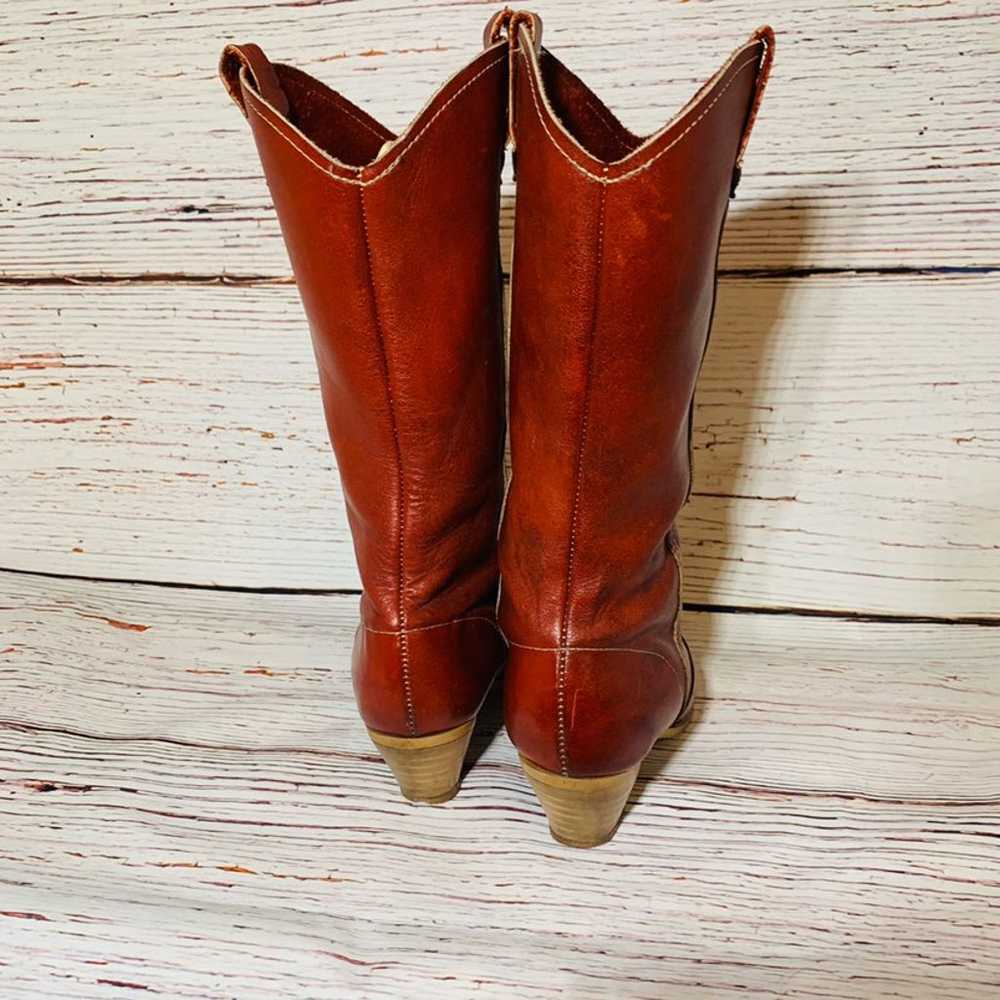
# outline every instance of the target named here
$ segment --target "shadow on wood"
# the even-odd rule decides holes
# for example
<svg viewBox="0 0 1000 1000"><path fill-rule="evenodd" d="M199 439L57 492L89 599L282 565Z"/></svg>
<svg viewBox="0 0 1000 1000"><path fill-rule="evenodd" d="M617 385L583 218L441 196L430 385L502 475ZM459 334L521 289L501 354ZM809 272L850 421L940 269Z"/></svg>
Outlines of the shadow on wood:
<svg viewBox="0 0 1000 1000"><path fill-rule="evenodd" d="M476 719L476 723L463 769L462 775L463 779L476 765L480 759L492 746L503 726L503 671L501 670L493 684Z"/></svg>
<svg viewBox="0 0 1000 1000"><path fill-rule="evenodd" d="M776 337L781 328L782 305L790 289L787 281L755 280L728 284L719 290L709 343L698 386L712 386L713 425L743 428L752 423L763 398L769 357L781 348ZM732 435L725 453L716 460L713 441L694 441L694 485L685 517L688 526L682 537L681 556L707 544L720 553L709 565L721 570L725 564L733 505L739 502L739 486L746 449L753 436L740 432ZM712 632L706 628L692 644L696 675L694 712L687 728L680 736L658 742L644 761L624 815L624 819L647 785L664 773L672 757L695 733L702 715L700 704L711 699ZM727 232L739 232L741 240L752 238L766 244L774 213L788 213L803 200L801 191L796 199L787 196L776 203L764 203L733 213L727 224ZM808 217L798 214L797 246L805 246L809 235ZM725 363L725 355L737 342L747 364L736 366ZM711 569L699 580L701 593L711 600L715 587ZM706 501L722 501L723 516L720 520L717 505L710 516L698 512ZM699 482L712 481L712 490L699 490ZM697 418L694 426L705 427L705 419Z"/></svg>

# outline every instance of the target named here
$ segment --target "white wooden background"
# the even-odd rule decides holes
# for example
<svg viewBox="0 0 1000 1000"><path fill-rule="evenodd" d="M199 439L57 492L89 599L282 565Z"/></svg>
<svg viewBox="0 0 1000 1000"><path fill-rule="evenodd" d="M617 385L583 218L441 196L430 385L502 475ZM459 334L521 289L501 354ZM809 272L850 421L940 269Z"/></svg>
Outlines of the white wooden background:
<svg viewBox="0 0 1000 1000"><path fill-rule="evenodd" d="M986 998L1000 985L1000 334L1000 9L985 0L539 2L547 42L640 132L660 125L759 22L778 30L776 67L726 233L718 315L697 403L695 494L684 518L689 633L706 675L689 735L650 757L617 839L586 854L553 844L491 703L462 793L445 808L401 803L352 708L347 661L358 587L303 319L249 132L214 77L223 43L255 39L274 57L304 67L401 129L439 82L472 54L494 2L355 0L314 4L19 0L0 11L0 941L0 997L455 998ZM506 254L515 197L509 184L502 202Z"/></svg>

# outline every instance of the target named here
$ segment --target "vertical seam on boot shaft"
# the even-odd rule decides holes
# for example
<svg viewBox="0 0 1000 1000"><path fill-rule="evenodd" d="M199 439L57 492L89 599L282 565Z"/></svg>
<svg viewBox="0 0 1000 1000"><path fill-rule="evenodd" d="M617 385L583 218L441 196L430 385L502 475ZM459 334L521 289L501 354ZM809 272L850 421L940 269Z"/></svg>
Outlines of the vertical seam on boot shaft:
<svg viewBox="0 0 1000 1000"><path fill-rule="evenodd" d="M398 494L396 526L397 538L397 581L396 594L404 704L408 728L411 734L417 732L410 674L409 649L404 592L406 501L401 444L391 380L387 347L379 309L374 272L372 245L368 223L364 188L359 188L359 204L367 264L368 281L377 346L382 374L393 441Z"/></svg>
<svg viewBox="0 0 1000 1000"><path fill-rule="evenodd" d="M604 253L604 239L607 187L602 185L599 193L592 300L587 339L584 386L575 464L573 500L570 519L567 555L567 564L560 624L559 642L560 650L557 665L557 739L560 764L563 774L568 774L567 727L566 712L566 679L568 663L569 614L572 588L574 581L578 523L582 496L583 468L588 432L596 333L599 309L600 280Z"/></svg>

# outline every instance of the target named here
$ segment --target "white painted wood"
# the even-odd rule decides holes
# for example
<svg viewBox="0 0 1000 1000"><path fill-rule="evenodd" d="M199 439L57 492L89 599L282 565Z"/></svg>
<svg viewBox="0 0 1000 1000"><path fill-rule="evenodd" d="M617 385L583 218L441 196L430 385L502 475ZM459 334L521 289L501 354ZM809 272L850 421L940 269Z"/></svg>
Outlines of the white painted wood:
<svg viewBox="0 0 1000 1000"><path fill-rule="evenodd" d="M350 652L359 612L355 596L263 594L61 580L6 573L0 575L5 722L115 741L153 738L190 746L367 758L373 752L354 708L350 677ZM801 616L689 612L683 624L699 666L699 698L693 735L672 753L667 781L720 787L730 783L775 793L985 802L997 797L1000 774L995 728L1000 718L1000 676L995 669L996 629L982 626L862 622Z"/></svg>
<svg viewBox="0 0 1000 1000"><path fill-rule="evenodd" d="M484 712L461 796L443 808L403 804L353 709L348 660L358 598L122 585L0 572L0 1000L28 998L375 998L639 1000L744 998L982 1000L1000 983L1000 682L995 628L743 613L688 613L684 624L704 673L693 728L649 757L617 839L585 854L555 845L499 722L498 698ZM21 0L0 17L0 277L30 284L0 289L0 568L253 588L358 587L304 322L249 133L214 77L223 42L248 39L321 77L400 129L442 79L468 59L495 4L356 0L320 4L100 1L72 8ZM725 280L697 403L695 495L682 520L687 600L720 605L996 618L1000 609L997 275L840 276ZM754 26L769 19L780 32L776 70L727 230L721 265L730 269L997 267L1000 12L979 1L541 2L546 41L639 131L658 127ZM61 287L43 280L152 273L175 280ZM249 286L217 284L217 275L275 277ZM506 243L514 207L508 182L501 219Z"/></svg>
<svg viewBox="0 0 1000 1000"><path fill-rule="evenodd" d="M45 0L22 0L5 8L0 76L0 120L7 150L0 160L0 275L175 273L250 275L287 273L288 265L248 130L215 78L215 64L224 41L256 39L274 56L313 72L399 130L435 88L476 51L484 21L500 3L341 2L320 4L175 2L153 6L140 0L105 0L60 11ZM855 3L850 0L685 3L623 0L586 4L546 0L540 4L547 42L637 130L650 131L668 119L758 23L770 20L779 32L775 74L750 151L738 202L743 208L728 227L722 261L725 268L997 265L1000 181L996 141L1000 124L1000 11L979 1ZM512 198L509 186L504 203L504 231L509 234Z"/></svg>
<svg viewBox="0 0 1000 1000"><path fill-rule="evenodd" d="M695 439L695 496L682 518L687 600L748 607L787 606L942 616L996 615L1000 609L1000 469L994 425L1000 405L1000 367L991 323L1000 288L997 276L837 277L786 280L728 279L722 282L715 327L699 390ZM7 320L0 350L0 489L7 505L0 527L0 566L90 576L260 587L356 588L358 583L333 460L326 440L308 335L293 286L240 288L146 284L117 287L7 289L0 297Z"/></svg>
<svg viewBox="0 0 1000 1000"><path fill-rule="evenodd" d="M993 629L724 614L689 614L686 625L708 680L688 737L653 754L616 840L587 853L554 844L503 732L477 734L477 759L458 798L443 808L403 804L353 712L347 662L355 609L354 599L224 593L48 580L0 575L0 676L5 691L0 724L0 996L11 997L372 998L410 996L594 1000L747 997L981 1000L1000 976L998 881L1000 691Z"/></svg>

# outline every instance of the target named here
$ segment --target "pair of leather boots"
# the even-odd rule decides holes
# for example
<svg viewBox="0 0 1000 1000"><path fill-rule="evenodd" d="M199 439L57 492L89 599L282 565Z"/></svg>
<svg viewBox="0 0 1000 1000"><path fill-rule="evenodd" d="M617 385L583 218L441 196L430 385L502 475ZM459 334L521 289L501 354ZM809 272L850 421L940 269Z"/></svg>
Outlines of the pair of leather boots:
<svg viewBox="0 0 1000 1000"><path fill-rule="evenodd" d="M505 722L557 840L590 847L611 837L645 756L658 738L687 721L693 702L695 668L678 625L682 579L675 520L691 489L691 404L712 318L721 227L774 54L773 32L763 27L738 49L669 124L645 139L627 130L585 84L541 45L541 22L535 14L503 10L487 24L484 50L447 82L399 136L306 73L268 60L256 45L227 46L220 69L228 91L250 122L311 328L329 431L339 468L363 589L352 671L360 713L407 799L441 803L455 794L477 711L504 664ZM507 413L498 225L501 169L507 140L515 147L517 192ZM504 498L503 455L508 418L512 476Z"/></svg>

